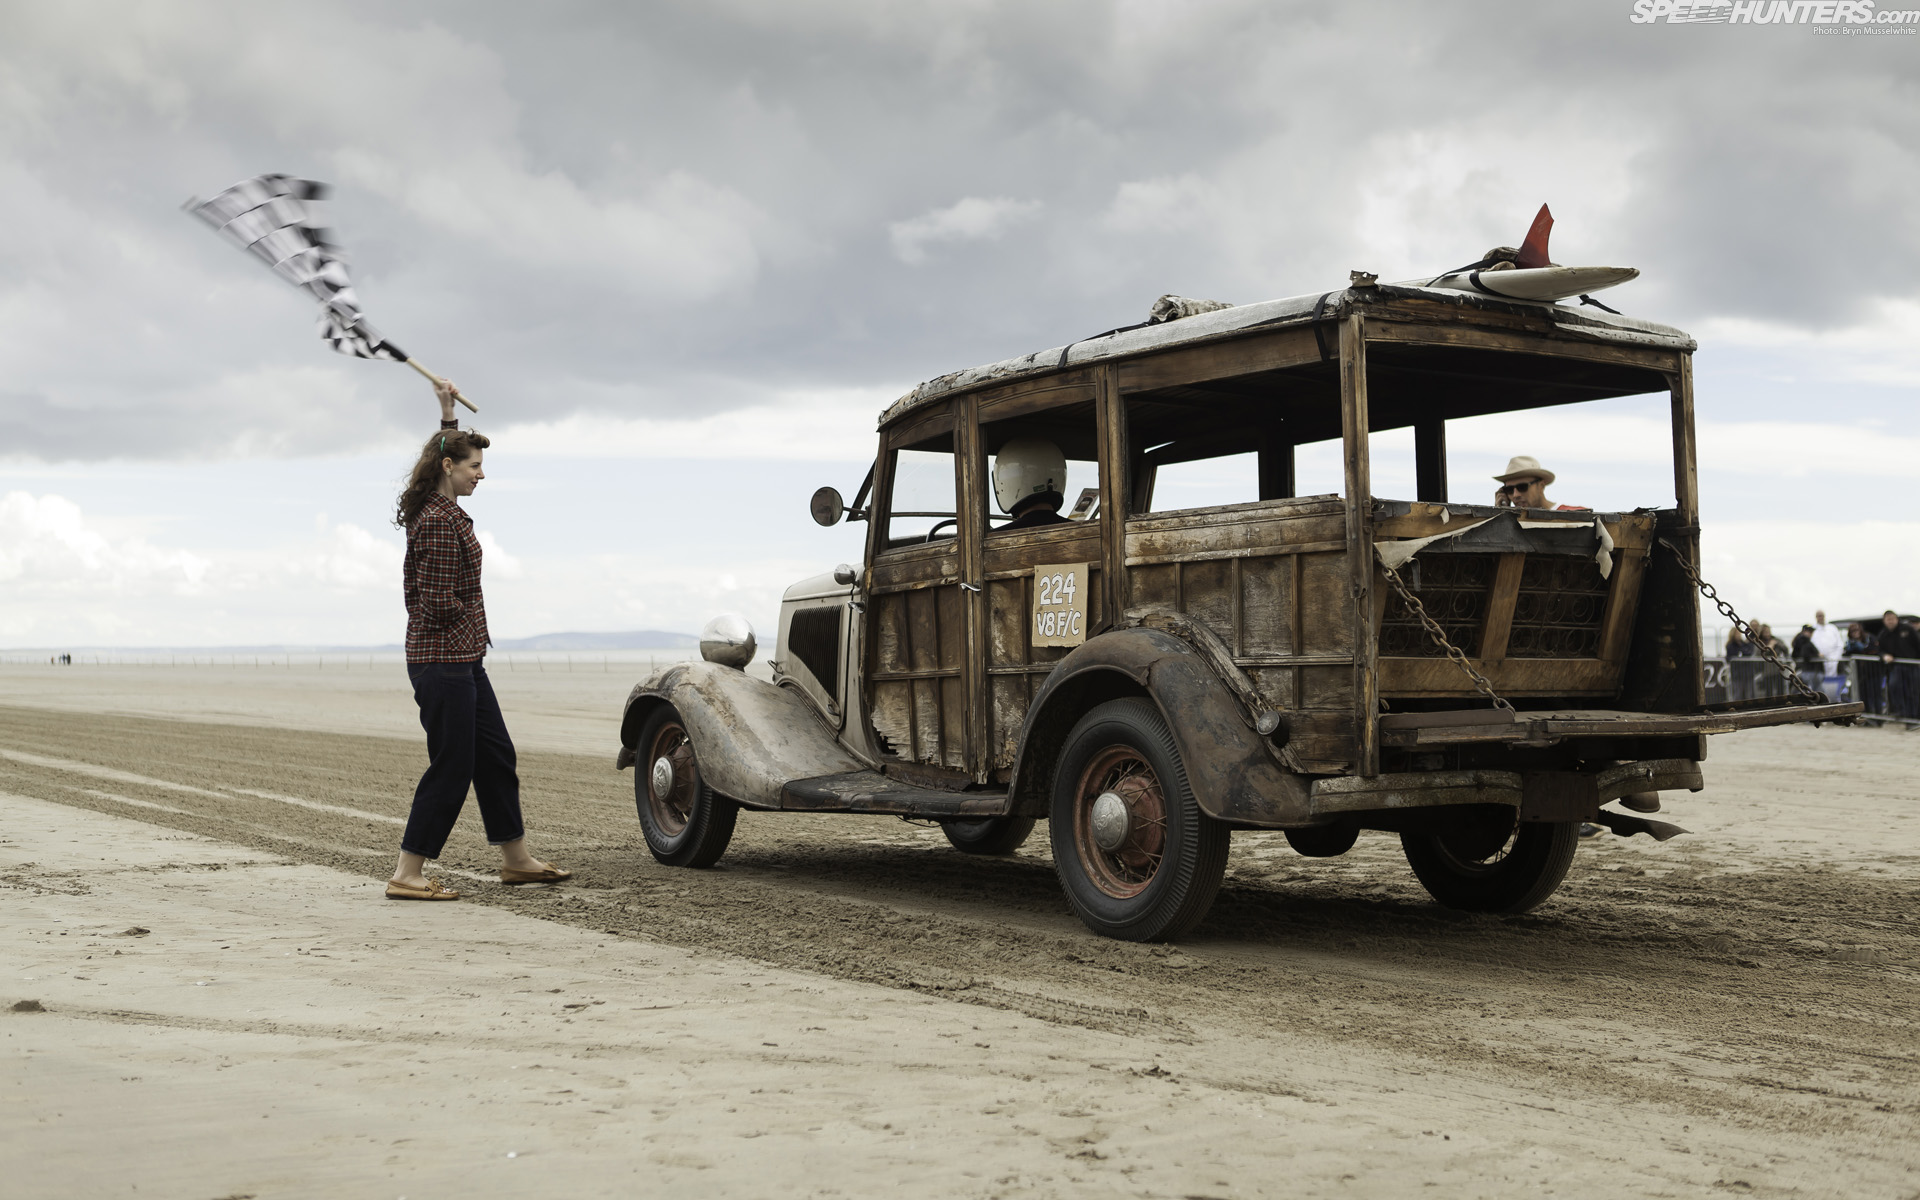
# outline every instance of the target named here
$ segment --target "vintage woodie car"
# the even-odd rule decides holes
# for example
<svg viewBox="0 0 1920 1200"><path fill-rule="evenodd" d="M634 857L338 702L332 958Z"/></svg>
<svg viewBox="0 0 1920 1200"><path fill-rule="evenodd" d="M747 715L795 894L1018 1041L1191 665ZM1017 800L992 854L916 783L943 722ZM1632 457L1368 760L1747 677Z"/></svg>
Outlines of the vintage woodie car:
<svg viewBox="0 0 1920 1200"><path fill-rule="evenodd" d="M1513 912L1539 905L1566 876L1583 822L1669 836L1676 828L1601 806L1619 798L1701 788L1705 735L1761 725L1845 718L1859 709L1800 696L1711 711L1703 703L1691 338L1674 328L1592 309L1358 280L1345 290L1227 308L1109 334L925 382L880 415L878 459L849 506L829 487L813 498L817 521L867 521L865 562L794 585L783 602L771 683L740 670L753 655L751 630L709 627L701 661L669 666L633 689L622 720L620 766L636 764L636 805L650 849L663 864L709 865L725 850L739 809L886 814L937 820L960 851L1008 854L1046 817L1055 867L1072 908L1095 932L1136 941L1180 936L1205 915L1222 879L1231 830L1278 829L1306 856L1344 854L1362 829L1397 833L1413 871L1436 901L1460 909ZM1451 419L1647 393L1671 396L1674 501L1626 512L1518 510L1447 495L1446 424ZM1063 521L1009 530L991 507L1003 450L1039 440L1064 457ZM1373 496L1369 434L1412 426L1417 494L1406 500ZM1338 494L1295 495L1296 446L1337 445L1344 484Z"/></svg>

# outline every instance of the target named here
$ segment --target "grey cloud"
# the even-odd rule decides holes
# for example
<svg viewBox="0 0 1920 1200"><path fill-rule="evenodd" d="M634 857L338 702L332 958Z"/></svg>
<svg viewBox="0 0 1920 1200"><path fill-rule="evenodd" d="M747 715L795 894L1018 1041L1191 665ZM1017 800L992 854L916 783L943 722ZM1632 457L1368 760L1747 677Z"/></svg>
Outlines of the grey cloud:
<svg viewBox="0 0 1920 1200"><path fill-rule="evenodd" d="M1161 291L1246 300L1329 287L1354 266L1405 276L1448 267L1519 235L1541 199L1562 216L1555 246L1644 268L1630 307L1680 324L1729 315L1828 325L1858 320L1875 296L1913 296L1920 250L1900 208L1915 186L1913 39L1822 40L1801 29L1631 26L1627 0L1582 4L898 4L867 0L804 4L347 4L319 31L296 10L189 3L14 6L0 62L12 84L0 103L0 332L5 450L38 457L181 456L346 450L402 437L428 402L405 369L333 358L312 335L310 304L174 210L183 198L267 169L308 174L340 185L335 215L372 321L482 398L488 424L590 411L625 416L709 412L785 389L909 381L1138 320ZM905 262L897 234L972 198L1034 204L984 238L912 241L925 261Z"/></svg>

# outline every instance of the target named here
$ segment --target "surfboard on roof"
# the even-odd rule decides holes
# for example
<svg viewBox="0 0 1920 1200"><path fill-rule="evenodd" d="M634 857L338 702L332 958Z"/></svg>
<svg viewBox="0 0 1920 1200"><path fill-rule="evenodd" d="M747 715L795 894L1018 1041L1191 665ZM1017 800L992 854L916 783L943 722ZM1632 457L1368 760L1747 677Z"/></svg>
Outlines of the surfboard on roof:
<svg viewBox="0 0 1920 1200"><path fill-rule="evenodd" d="M1001 361L952 372L921 383L882 412L878 423L883 427L931 399L991 384L1266 329L1329 320L1345 296L1363 288L1367 298L1424 297L1468 308L1546 313L1562 331L1574 336L1606 341L1694 350L1694 338L1672 326L1630 317L1589 299L1592 293L1637 278L1639 270L1629 267L1572 267L1551 263L1546 256L1552 216L1544 204L1520 247L1495 247L1479 260L1432 277L1384 284L1359 271L1346 288L1237 305L1218 305L1171 296L1161 297L1148 321ZM1583 303L1576 306L1560 302L1578 297Z"/></svg>

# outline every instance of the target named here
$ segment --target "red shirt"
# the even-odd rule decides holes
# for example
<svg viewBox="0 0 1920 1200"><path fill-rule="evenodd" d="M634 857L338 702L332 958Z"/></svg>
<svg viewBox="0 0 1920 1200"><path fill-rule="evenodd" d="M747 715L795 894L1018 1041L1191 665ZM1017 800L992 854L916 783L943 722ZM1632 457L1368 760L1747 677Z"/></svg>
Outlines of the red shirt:
<svg viewBox="0 0 1920 1200"><path fill-rule="evenodd" d="M466 662L481 659L490 643L481 588L482 552L468 516L456 503L435 491L407 530L407 547L403 565L405 602L408 614L405 648L408 662Z"/></svg>

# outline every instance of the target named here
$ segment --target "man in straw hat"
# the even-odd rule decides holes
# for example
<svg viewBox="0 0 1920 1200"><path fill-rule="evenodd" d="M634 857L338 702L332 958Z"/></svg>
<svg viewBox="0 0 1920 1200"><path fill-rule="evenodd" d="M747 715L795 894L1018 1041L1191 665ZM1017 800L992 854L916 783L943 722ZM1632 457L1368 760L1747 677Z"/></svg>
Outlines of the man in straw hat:
<svg viewBox="0 0 1920 1200"><path fill-rule="evenodd" d="M1557 478L1553 472L1544 468L1535 457L1520 455L1511 458L1505 472L1494 477L1503 486L1495 491L1495 506L1570 511L1588 511L1584 506L1556 505L1547 498L1545 488Z"/></svg>
<svg viewBox="0 0 1920 1200"><path fill-rule="evenodd" d="M1511 458L1504 473L1493 477L1502 485L1495 493L1495 506L1563 511L1589 511L1584 506L1556 505L1547 497L1545 489L1557 477L1534 457L1521 455ZM1636 812L1648 813L1660 811L1659 793L1643 792L1620 797L1621 805ZM1583 822L1579 831L1581 838L1588 838L1605 831L1603 827L1592 822Z"/></svg>

